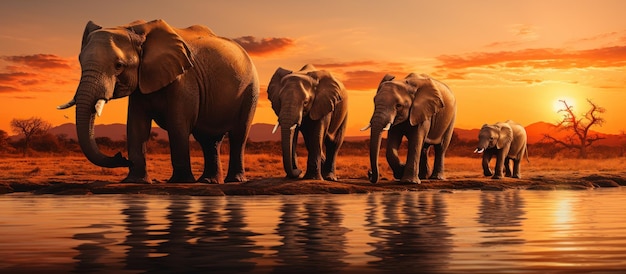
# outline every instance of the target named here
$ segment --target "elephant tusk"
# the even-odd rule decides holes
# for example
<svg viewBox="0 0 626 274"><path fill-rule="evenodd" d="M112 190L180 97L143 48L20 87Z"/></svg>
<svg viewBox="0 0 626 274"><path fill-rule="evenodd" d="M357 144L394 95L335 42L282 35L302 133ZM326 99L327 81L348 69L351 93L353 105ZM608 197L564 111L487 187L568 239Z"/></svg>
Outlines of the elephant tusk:
<svg viewBox="0 0 626 274"><path fill-rule="evenodd" d="M364 131L368 130L371 126L371 124L368 124L368 125L364 127L361 129L360 130L360 131Z"/></svg>
<svg viewBox="0 0 626 274"><path fill-rule="evenodd" d="M100 117L102 113L104 106L106 102L104 99L99 99L95 105L95 110L98 117Z"/></svg>
<svg viewBox="0 0 626 274"><path fill-rule="evenodd" d="M299 125L295 124L289 128L291 129L289 130L292 130L297 129L295 128Z"/></svg>
<svg viewBox="0 0 626 274"><path fill-rule="evenodd" d="M68 103L61 105L57 106L58 111L59 110L66 109L75 105L76 103L75 99L70 100Z"/></svg>
<svg viewBox="0 0 626 274"><path fill-rule="evenodd" d="M479 153L477 154L483 153L485 149L483 148L478 148L474 150L474 153Z"/></svg>
<svg viewBox="0 0 626 274"><path fill-rule="evenodd" d="M388 123L383 129L384 131L388 131L390 129L391 125L391 123Z"/></svg>
<svg viewBox="0 0 626 274"><path fill-rule="evenodd" d="M274 127L273 126L272 134L274 134L279 126L279 123L276 123Z"/></svg>

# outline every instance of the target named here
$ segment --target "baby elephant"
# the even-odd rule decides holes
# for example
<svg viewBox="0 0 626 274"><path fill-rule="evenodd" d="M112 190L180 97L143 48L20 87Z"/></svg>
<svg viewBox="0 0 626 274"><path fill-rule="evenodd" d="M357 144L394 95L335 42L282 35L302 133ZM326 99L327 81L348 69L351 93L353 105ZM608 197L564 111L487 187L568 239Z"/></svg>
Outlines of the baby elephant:
<svg viewBox="0 0 626 274"><path fill-rule="evenodd" d="M520 160L525 156L528 162L527 141L527 135L524 127L511 120L505 122L501 122L491 125L486 124L482 126L478 136L479 140L475 153L483 153L482 163L483 171L485 176L492 176L492 179L498 179L502 178L503 164L504 164L506 177L521 178L520 171ZM495 172L492 173L489 167L489 163L494 154L496 158ZM513 171L512 173L509 164L510 160L513 160Z"/></svg>

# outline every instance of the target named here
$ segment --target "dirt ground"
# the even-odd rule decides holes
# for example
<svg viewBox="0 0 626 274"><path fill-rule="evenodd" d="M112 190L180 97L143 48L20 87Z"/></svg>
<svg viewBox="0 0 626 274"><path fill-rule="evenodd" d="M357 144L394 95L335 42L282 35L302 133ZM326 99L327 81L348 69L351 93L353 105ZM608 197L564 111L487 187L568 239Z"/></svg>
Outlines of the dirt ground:
<svg viewBox="0 0 626 274"><path fill-rule="evenodd" d="M0 194L23 192L38 194L78 195L109 194L198 195L196 196L247 195L347 194L392 191L418 191L432 189L444 192L463 190L499 191L509 189L548 190L564 189L569 190L583 190L604 187L617 187L626 185L626 158L596 159L559 159L531 158L529 163L522 163L522 179L514 179L508 178L495 180L482 176L480 158L446 157L446 181L424 180L418 185L407 185L394 181L385 160L381 156L380 163L382 178L377 184L371 184L366 176L370 161L367 156L340 156L337 165L338 182L307 180L291 180L285 178L280 155L256 154L246 154L246 182L212 185L199 183L187 184L164 183L171 174L171 166L169 155L153 155L148 157L148 171L153 179L153 184L133 184L119 183L129 171L125 168L110 169L98 167L92 164L83 156L14 158L8 157L0 159ZM192 168L196 177L202 173L203 157L192 157ZM300 169L305 167L305 157L299 157ZM222 158L224 173L227 167L227 156Z"/></svg>

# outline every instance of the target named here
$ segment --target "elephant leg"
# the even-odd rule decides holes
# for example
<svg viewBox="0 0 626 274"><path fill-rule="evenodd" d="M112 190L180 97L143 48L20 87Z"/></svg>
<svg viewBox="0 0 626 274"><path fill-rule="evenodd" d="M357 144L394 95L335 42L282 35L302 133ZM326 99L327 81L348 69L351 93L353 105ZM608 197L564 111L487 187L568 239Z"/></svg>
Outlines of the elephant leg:
<svg viewBox="0 0 626 274"><path fill-rule="evenodd" d="M343 143L346 125L345 119L344 121L336 133L335 132L334 138L327 136L324 141L326 152L326 158L323 162L322 167L322 175L325 180L334 181L338 181L335 171L336 167L336 159L340 148Z"/></svg>
<svg viewBox="0 0 626 274"><path fill-rule="evenodd" d="M168 132L170 143L171 160L173 168L173 173L168 182L173 183L195 182L196 181L191 171L189 143L190 132L179 127L172 127Z"/></svg>
<svg viewBox="0 0 626 274"><path fill-rule="evenodd" d="M127 138L128 156L132 164L129 168L129 175L121 182L136 183L151 183L151 180L147 172L145 155L146 151L146 144L150 136L151 124L152 120L144 109L144 106L141 106L142 102L137 102L131 99L129 102L129 107L127 123Z"/></svg>
<svg viewBox="0 0 626 274"><path fill-rule="evenodd" d="M246 89L244 93L245 98L241 108L240 115L241 119L237 124L234 129L228 133L229 143L229 164L227 174L225 180L226 183L233 182L242 182L246 181L245 175L244 160L245 147L249 132L256 109L256 105L258 100L258 92L257 92L254 84L250 84Z"/></svg>
<svg viewBox="0 0 626 274"><path fill-rule="evenodd" d="M505 177L511 177L512 175L511 169L510 166L511 158L507 157L505 159L504 165L504 169Z"/></svg>
<svg viewBox="0 0 626 274"><path fill-rule="evenodd" d="M438 145L434 145L434 154L435 152L433 170L431 175L428 179L437 180L444 180L444 165L445 149L443 145L441 144L436 144Z"/></svg>
<svg viewBox="0 0 626 274"><path fill-rule="evenodd" d="M444 171L445 163L444 165L445 155L451 141L454 128L455 118L453 118L448 127L442 139L441 143L435 146L435 151L434 164L433 171L429 179L440 180L445 180Z"/></svg>
<svg viewBox="0 0 626 274"><path fill-rule="evenodd" d="M393 173L394 179L401 179L404 173L405 165L399 161L398 150L402 141L403 134L403 130L395 127L393 127L388 131L387 138L386 159Z"/></svg>
<svg viewBox="0 0 626 274"><path fill-rule="evenodd" d="M223 182L223 176L219 152L220 148L224 135L211 136L194 132L194 138L198 141L201 146L203 151L204 161L204 169L203 173L198 180L198 182L213 184L219 184Z"/></svg>
<svg viewBox="0 0 626 274"><path fill-rule="evenodd" d="M246 181L244 173L244 161L243 163L245 146L248 132L248 128L246 125L245 128L241 128L234 130L229 133L229 143L230 147L229 154L229 163L227 175L225 181L226 183L233 182L242 182Z"/></svg>
<svg viewBox="0 0 626 274"><path fill-rule="evenodd" d="M496 154L496 162L494 174L492 177L492 179L501 179L503 176L503 167L506 156L505 157L504 149L500 149ZM505 152L508 154L508 151Z"/></svg>
<svg viewBox="0 0 626 274"><path fill-rule="evenodd" d="M428 160L428 153L430 148L430 144L424 143L420 154L420 161L418 177L421 179L427 179L430 173L430 168Z"/></svg>
<svg viewBox="0 0 626 274"><path fill-rule="evenodd" d="M322 180L321 169L322 151L323 135L322 124L318 121L309 121L305 126L303 121L302 131L306 147L308 152L307 161L307 167L306 172L303 179L309 179Z"/></svg>
<svg viewBox="0 0 626 274"><path fill-rule="evenodd" d="M493 153L485 151L482 158L482 164L483 172L484 176L492 176L493 174L489 166L489 164L493 156Z"/></svg>
<svg viewBox="0 0 626 274"><path fill-rule="evenodd" d="M520 167L521 159L514 159L513 162L513 171L512 178L521 178Z"/></svg>
<svg viewBox="0 0 626 274"><path fill-rule="evenodd" d="M427 132L430 127L430 121L426 121L421 125L414 127L410 127L408 134L408 147L407 160L403 175L400 181L403 183L420 184L421 182L418 176L421 155L422 149Z"/></svg>

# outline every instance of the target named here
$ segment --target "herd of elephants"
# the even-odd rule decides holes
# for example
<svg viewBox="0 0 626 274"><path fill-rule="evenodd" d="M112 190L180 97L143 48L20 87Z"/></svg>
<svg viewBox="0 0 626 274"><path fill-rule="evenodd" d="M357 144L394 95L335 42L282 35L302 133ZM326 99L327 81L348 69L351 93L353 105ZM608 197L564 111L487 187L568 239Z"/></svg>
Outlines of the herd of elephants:
<svg viewBox="0 0 626 274"><path fill-rule="evenodd" d="M246 51L232 40L217 36L207 27L196 25L183 29L174 28L161 19L148 22L138 21L123 26L104 28L90 21L85 28L79 57L82 73L74 98L58 109L76 106L76 127L79 144L84 154L93 164L104 167L129 167L129 174L122 182L152 182L146 170L145 146L150 136L152 120L167 131L170 143L173 172L168 182L196 182L215 183L244 181L244 148L259 97L260 84L255 67ZM369 150L371 167L367 177L374 184L380 179L378 158L383 131L387 131L386 158L395 178L404 183L420 183L420 179L444 179L444 157L452 136L457 109L455 96L447 85L424 74L410 73L402 79L388 74L381 79L373 100L375 107L369 125L362 130L371 130ZM287 177L336 181L335 167L337 156L346 132L349 96L343 84L332 73L307 64L296 72L278 67L268 83L267 94L278 120L275 130L280 127L283 166ZM527 157L525 128L512 121L482 126L476 153L483 153L483 175L498 178L506 176L519 178L521 158ZM107 156L99 150L94 137L94 117L101 116L106 101L128 96L127 136L128 159L121 155ZM190 134L201 145L205 162L202 174L197 180L192 173L190 159ZM301 132L308 154L304 176L296 163L296 145ZM224 177L219 158L219 146L227 133L230 144L228 171ZM399 159L398 150L404 136L408 141L407 159L403 162ZM431 171L428 164L427 153L430 146L434 146L434 163ZM490 169L489 162L494 155L496 159L495 170ZM513 160L513 170L508 166Z"/></svg>

